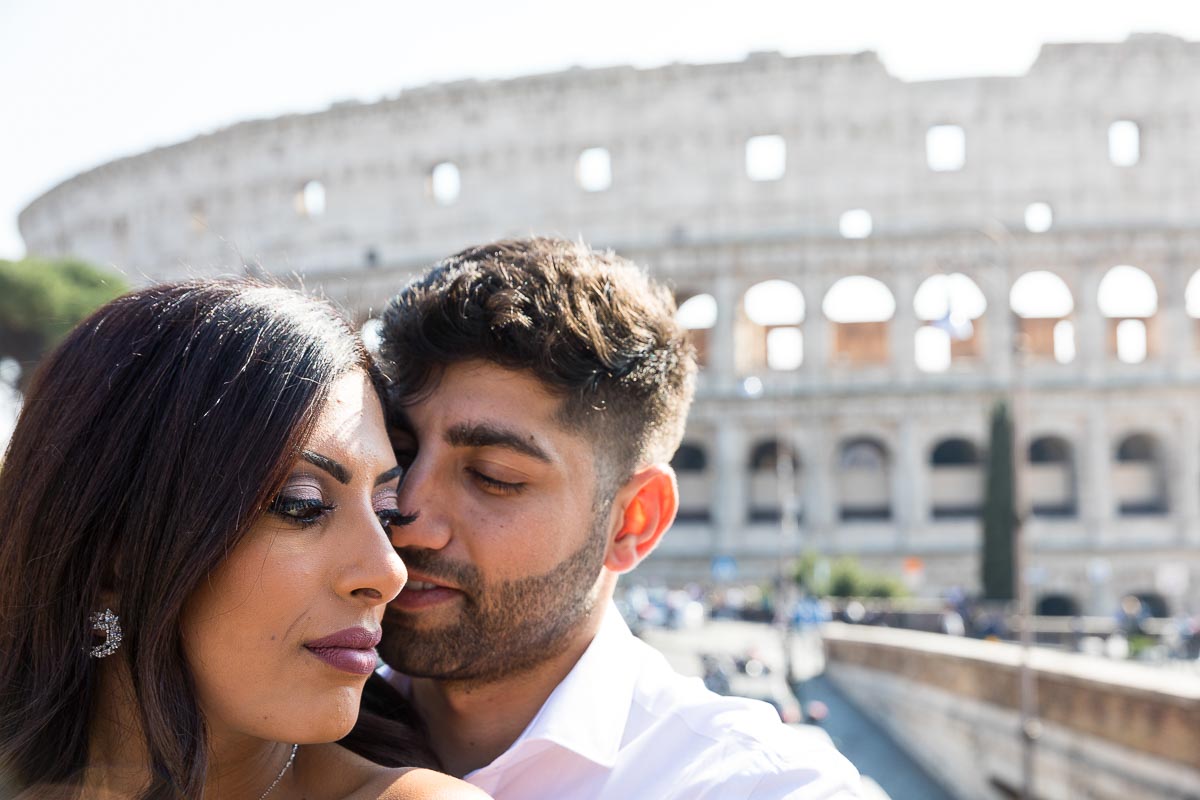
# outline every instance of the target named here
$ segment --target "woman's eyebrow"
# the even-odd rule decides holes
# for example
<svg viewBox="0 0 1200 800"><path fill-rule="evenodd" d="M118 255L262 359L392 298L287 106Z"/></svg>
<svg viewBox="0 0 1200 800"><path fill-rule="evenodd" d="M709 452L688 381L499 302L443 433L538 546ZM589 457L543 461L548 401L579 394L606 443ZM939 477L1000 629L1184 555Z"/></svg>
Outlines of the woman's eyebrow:
<svg viewBox="0 0 1200 800"><path fill-rule="evenodd" d="M403 471L401 467L397 466L379 475L374 482L376 486L386 483L400 476Z"/></svg>
<svg viewBox="0 0 1200 800"><path fill-rule="evenodd" d="M302 450L301 457L305 460L329 473L334 479L343 484L348 484L351 478L351 474L347 468L335 460L309 450Z"/></svg>

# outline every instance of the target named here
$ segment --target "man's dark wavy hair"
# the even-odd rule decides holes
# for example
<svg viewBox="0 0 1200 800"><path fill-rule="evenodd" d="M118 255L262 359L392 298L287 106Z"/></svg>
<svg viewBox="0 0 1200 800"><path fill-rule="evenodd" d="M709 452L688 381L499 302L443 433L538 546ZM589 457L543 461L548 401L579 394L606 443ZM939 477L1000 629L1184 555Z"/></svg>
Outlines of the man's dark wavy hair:
<svg viewBox="0 0 1200 800"><path fill-rule="evenodd" d="M564 424L589 434L603 460L602 471L614 488L624 482L638 465L668 461L679 445L694 386L695 354L675 316L676 305L670 292L626 259L570 241L541 237L501 241L470 248L443 260L399 292L384 312L380 352L383 370L392 381L387 395L390 411L412 403L434 387L445 366L477 359L509 369L530 372L563 401L559 416Z"/></svg>

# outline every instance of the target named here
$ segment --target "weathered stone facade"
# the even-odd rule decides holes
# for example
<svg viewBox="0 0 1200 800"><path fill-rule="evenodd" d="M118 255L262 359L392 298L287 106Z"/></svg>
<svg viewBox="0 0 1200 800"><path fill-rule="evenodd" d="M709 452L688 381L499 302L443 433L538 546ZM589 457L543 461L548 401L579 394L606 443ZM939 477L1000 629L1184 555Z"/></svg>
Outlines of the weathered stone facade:
<svg viewBox="0 0 1200 800"><path fill-rule="evenodd" d="M805 549L857 555L874 567L920 566L921 591L978 585L979 507L989 410L997 398L1017 395L1019 434L1039 593L1067 595L1087 612L1108 613L1124 592L1161 592L1172 606L1200 606L1200 344L1187 289L1200 261L1200 45L1160 35L1138 35L1121 44L1047 45L1026 76L905 83L889 75L872 53L798 58L758 53L737 64L582 70L496 82L466 82L421 88L372 104L339 104L322 113L251 122L96 168L51 190L23 211L20 227L33 254L76 254L149 279L256 269L301 276L366 318L418 267L473 242L533 232L577 237L631 256L676 287L681 301L701 294L717 308L712 327L695 333L706 364L681 466L684 517L639 574L680 581L707 577L713 556L734 556L742 578L769 576L778 560ZM954 328L913 306L928 277L958 273L969 277L987 305L946 347L949 363L920 365L918 341ZM825 307L840 278L874 277L895 307L881 319L833 320ZM1136 267L1157 295L1150 311L1103 308L1104 281L1118 264ZM758 324L744 301L747 291L764 280L786 280L801 296L784 320ZM1044 271L1059 276L1069 295L1068 308L1029 313L1012 293L1021 276ZM795 455L795 504L777 486L776 452ZM763 136L776 164L747 164L748 141ZM781 535L779 504L798 510L799 531ZM934 129L950 132L949 154L929 151ZM602 147L596 173L579 155Z"/></svg>

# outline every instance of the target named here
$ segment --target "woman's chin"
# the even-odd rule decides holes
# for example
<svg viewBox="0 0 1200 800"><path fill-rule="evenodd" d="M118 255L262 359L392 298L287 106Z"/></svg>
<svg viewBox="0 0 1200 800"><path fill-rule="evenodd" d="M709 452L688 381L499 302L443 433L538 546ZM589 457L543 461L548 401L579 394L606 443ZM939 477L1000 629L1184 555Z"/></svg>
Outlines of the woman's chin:
<svg viewBox="0 0 1200 800"><path fill-rule="evenodd" d="M352 730L358 718L362 691L360 685L322 692L319 696L302 699L297 698L295 703L291 704L286 714L280 714L278 719L287 720L287 724L273 726L274 730L268 738L301 744L313 744L340 740Z"/></svg>

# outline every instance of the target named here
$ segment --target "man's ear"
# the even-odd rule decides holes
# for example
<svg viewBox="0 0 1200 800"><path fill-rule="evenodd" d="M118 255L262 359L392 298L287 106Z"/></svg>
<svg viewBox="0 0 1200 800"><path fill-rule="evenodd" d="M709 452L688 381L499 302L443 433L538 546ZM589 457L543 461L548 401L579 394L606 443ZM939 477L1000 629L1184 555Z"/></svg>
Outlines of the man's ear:
<svg viewBox="0 0 1200 800"><path fill-rule="evenodd" d="M640 468L617 493L613 504L619 510L618 527L610 541L606 555L605 566L614 573L626 573L638 565L657 545L674 520L678 507L678 488L674 471L668 464L660 463Z"/></svg>

